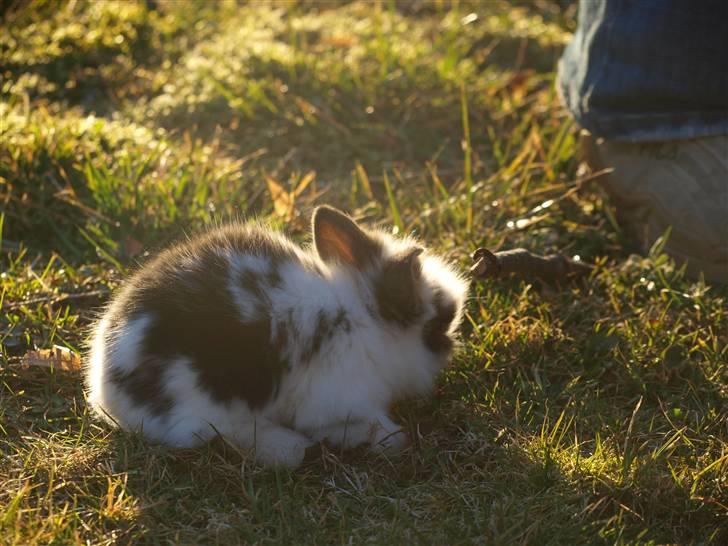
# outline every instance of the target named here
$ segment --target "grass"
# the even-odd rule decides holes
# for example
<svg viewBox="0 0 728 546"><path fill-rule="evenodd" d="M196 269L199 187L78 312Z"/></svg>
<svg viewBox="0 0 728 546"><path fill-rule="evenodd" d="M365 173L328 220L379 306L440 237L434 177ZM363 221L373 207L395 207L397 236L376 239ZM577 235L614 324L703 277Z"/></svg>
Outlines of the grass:
<svg viewBox="0 0 728 546"><path fill-rule="evenodd" d="M575 7L564 2L255 3L83 1L59 3L38 0L7 6L0 34L0 255L0 544L134 543L379 544L725 544L728 540L727 289L688 279L656 246L646 258L632 255L597 184L579 185L574 129L553 90L555 61L575 24ZM108 428L89 417L78 375L18 366L25 351L59 345L80 351L94 315L129 270L168 241L226 219L266 216L297 240L306 241L307 216L317 202L343 206L364 221L414 233L465 268L472 249L523 246L542 253L560 249L597 265L585 283L556 289L513 280L473 285L460 347L431 399L402 402L395 411L415 442L400 456L325 453L320 461L297 471L261 469L232 447L221 443L190 451L171 451Z"/></svg>

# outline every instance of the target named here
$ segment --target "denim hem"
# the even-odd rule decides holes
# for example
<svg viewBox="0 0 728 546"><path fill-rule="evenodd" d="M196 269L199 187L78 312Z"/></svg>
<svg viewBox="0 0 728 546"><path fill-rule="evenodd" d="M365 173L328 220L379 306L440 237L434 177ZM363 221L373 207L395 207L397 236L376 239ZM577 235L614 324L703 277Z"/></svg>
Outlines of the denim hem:
<svg viewBox="0 0 728 546"><path fill-rule="evenodd" d="M572 115L578 124L597 136L616 141L633 142L651 142L684 140L720 136L728 136L728 117L722 116L716 116L716 112L686 112L676 113L634 114L599 116L592 112L585 116L570 109Z"/></svg>

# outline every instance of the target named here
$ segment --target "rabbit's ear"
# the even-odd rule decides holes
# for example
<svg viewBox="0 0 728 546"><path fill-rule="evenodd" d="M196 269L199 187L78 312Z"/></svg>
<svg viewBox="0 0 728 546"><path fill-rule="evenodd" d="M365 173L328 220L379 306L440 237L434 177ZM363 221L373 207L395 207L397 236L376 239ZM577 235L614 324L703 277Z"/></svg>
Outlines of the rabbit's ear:
<svg viewBox="0 0 728 546"><path fill-rule="evenodd" d="M381 246L366 233L349 217L336 209L326 206L321 206L314 211L312 223L313 237L316 250L321 259L327 262L336 261L361 269L372 263L381 253Z"/></svg>
<svg viewBox="0 0 728 546"><path fill-rule="evenodd" d="M376 284L376 295L382 316L406 326L414 322L417 318L421 311L421 298L419 290L419 282L422 267L419 255L423 252L423 248L415 247L392 257L384 267L381 275Z"/></svg>

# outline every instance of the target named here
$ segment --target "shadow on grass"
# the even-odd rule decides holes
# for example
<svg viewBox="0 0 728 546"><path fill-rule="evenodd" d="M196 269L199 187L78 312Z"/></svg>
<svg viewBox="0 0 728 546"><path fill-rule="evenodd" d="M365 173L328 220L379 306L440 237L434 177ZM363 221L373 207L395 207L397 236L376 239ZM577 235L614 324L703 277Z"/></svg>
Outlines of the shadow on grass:
<svg viewBox="0 0 728 546"><path fill-rule="evenodd" d="M5 473L24 475L34 489L24 503L29 515L71 501L75 507L74 517L84 517L89 538L112 534L122 541L149 543L168 540L186 542L285 541L306 535L308 542L390 540L423 543L477 539L495 543L571 544L641 540L661 542L718 539L720 533L710 501L693 495L687 481L669 476L669 462L693 460L695 447L670 438L668 427L692 427L699 410L707 420L690 434L707 434L722 402L718 392L699 401L702 406L664 420L665 393L677 400L686 398L686 387L644 393L628 369L608 365L594 376L577 362L567 363L575 341L552 341L544 360L544 343L534 340L504 349L503 358L516 363L500 369L458 363L459 380L447 379L434 399L400 404L396 412L413 439L413 446L400 455L379 456L357 451L349 453L325 452L320 459L298 470L259 468L246 454L219 440L195 450L172 450L147 442L138 435L112 431L96 424L85 411L79 378L41 370L3 371L3 385L14 398L3 397ZM699 368L686 363L692 388L710 389ZM585 356L607 362L609 341L587 350ZM567 377L583 377L582 390L570 392ZM565 354L558 369L543 364Z"/></svg>

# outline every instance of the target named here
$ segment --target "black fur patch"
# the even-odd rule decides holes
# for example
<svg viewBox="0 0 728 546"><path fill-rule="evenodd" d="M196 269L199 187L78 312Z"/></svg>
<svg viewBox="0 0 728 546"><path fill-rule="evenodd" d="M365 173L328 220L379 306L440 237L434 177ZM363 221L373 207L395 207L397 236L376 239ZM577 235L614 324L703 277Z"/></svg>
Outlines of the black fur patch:
<svg viewBox="0 0 728 546"><path fill-rule="evenodd" d="M324 343L341 331L348 333L351 331L351 324L344 309L339 309L333 317L322 310L318 311L316 325L313 334L306 348L301 355L301 361L304 363L309 362L321 349Z"/></svg>
<svg viewBox="0 0 728 546"><path fill-rule="evenodd" d="M247 402L252 409L263 406L277 390L282 373L288 365L285 355L287 348L287 332L280 328L276 329L274 340L266 296L266 288L282 283L276 265L286 260L298 261L294 250L282 240L271 236L261 229L239 226L230 226L213 231L190 242L165 251L133 277L121 295L119 305L120 317L110 316L112 321L149 315L153 320L142 345L142 357L145 362L168 363L179 357L187 357L199 375L200 387L208 391L213 399L225 403L238 399ZM118 378L120 386L136 401L159 413L169 410L169 405L162 392L163 366L157 365ZM226 254L246 254L262 257L271 263L272 269L267 275L243 270L236 281L256 300L254 317L245 321L241 319L228 288L231 272Z"/></svg>
<svg viewBox="0 0 728 546"><path fill-rule="evenodd" d="M428 348L433 352L438 353L448 352L452 349L453 343L447 333L456 315L456 307L454 302L450 301L446 301L445 296L440 292L436 292L434 302L436 310L436 316L426 322L423 328L423 341Z"/></svg>
<svg viewBox="0 0 728 546"><path fill-rule="evenodd" d="M282 283L282 279L279 272L275 266L266 274L266 281L269 286L273 288L279 288Z"/></svg>
<svg viewBox="0 0 728 546"><path fill-rule="evenodd" d="M265 299L265 289L269 284L263 275L251 269L246 269L239 272L238 277L238 285L251 295L255 299L261 300Z"/></svg>
<svg viewBox="0 0 728 546"><path fill-rule="evenodd" d="M110 379L130 397L136 404L146 406L150 412L156 415L160 415L169 411L174 403L171 397L164 393L162 381L164 361L152 358L144 358L131 372L127 373L116 368L110 369Z"/></svg>

